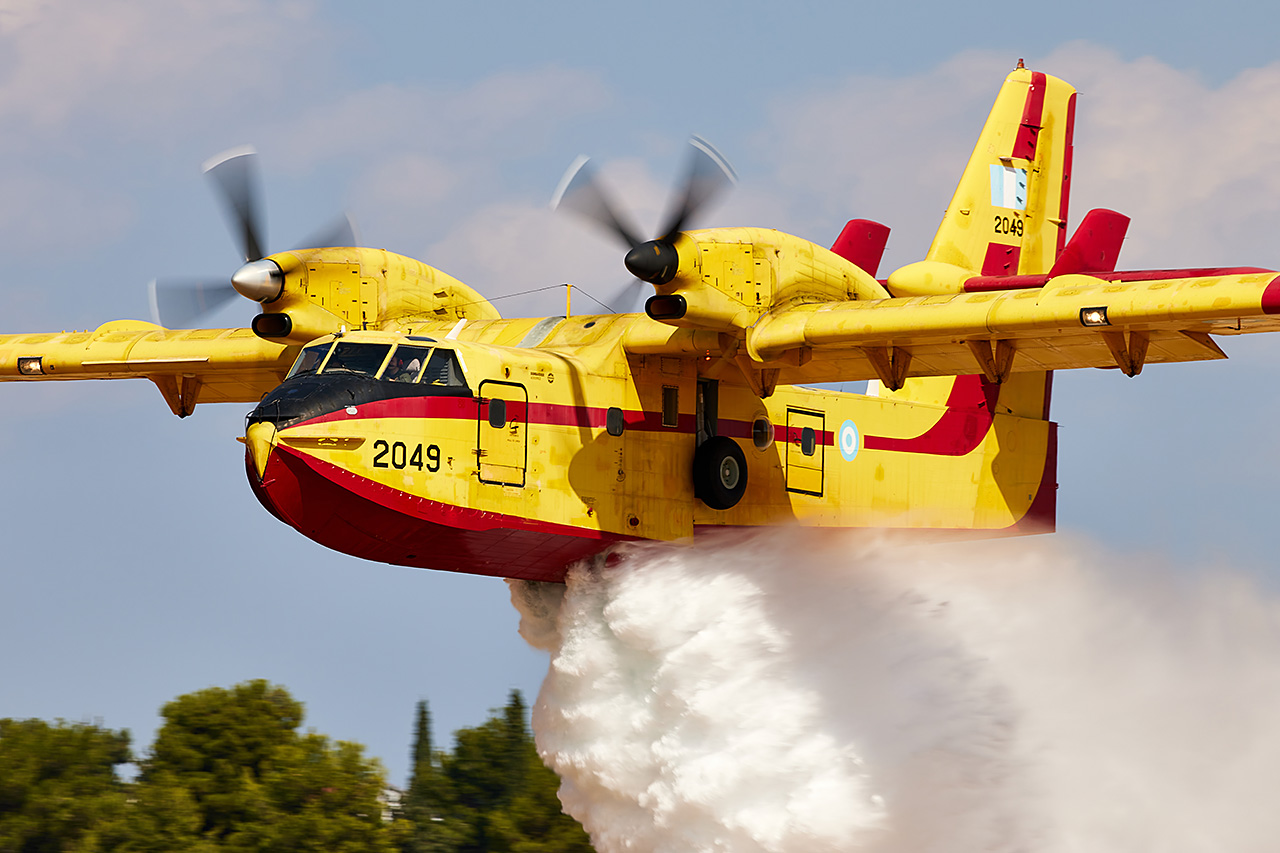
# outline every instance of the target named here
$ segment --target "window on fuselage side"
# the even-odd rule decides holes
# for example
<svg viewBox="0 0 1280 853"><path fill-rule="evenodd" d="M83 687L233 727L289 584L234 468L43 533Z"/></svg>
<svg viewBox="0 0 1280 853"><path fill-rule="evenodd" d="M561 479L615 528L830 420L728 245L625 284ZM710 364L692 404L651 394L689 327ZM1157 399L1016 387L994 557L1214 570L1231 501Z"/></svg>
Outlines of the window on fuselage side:
<svg viewBox="0 0 1280 853"><path fill-rule="evenodd" d="M452 350L444 348L436 348L431 354L421 378L421 384L460 387L466 386L456 354Z"/></svg>
<svg viewBox="0 0 1280 853"><path fill-rule="evenodd" d="M337 373L354 373L372 377L377 375L391 348L391 344L372 344L353 342L338 342L323 371L325 375Z"/></svg>
<svg viewBox="0 0 1280 853"><path fill-rule="evenodd" d="M386 381L409 383L416 382L422 370L423 365L428 362L428 356L431 351L431 347L424 347L400 345L395 350L383 371L380 378Z"/></svg>
<svg viewBox="0 0 1280 853"><path fill-rule="evenodd" d="M332 345L333 342L306 347L299 356L286 378L316 373Z"/></svg>
<svg viewBox="0 0 1280 853"><path fill-rule="evenodd" d="M679 427L679 392L677 386L663 386L662 393L662 427Z"/></svg>

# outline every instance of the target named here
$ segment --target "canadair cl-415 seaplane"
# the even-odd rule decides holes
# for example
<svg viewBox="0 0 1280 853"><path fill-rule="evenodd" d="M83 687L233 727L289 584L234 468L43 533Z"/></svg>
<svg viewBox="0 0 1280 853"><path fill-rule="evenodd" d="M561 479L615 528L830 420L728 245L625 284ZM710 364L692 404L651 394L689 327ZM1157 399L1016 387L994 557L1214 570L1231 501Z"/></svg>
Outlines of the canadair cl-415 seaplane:
<svg viewBox="0 0 1280 853"><path fill-rule="evenodd" d="M232 290L263 305L249 329L172 330L139 320L108 323L89 333L0 335L0 380L150 379L179 417L205 402L252 403L244 438L248 479L260 502L280 520L327 547L389 564L561 582L568 564L626 539L679 540L711 528L778 524L950 531L992 535L1052 530L1055 517L1057 425L1048 419L1052 370L1114 367L1133 377L1147 364L1226 358L1214 336L1280 330L1280 273L1250 268L1116 272L1127 217L1093 209L1067 239L1076 95L1068 83L1019 66L1006 79L925 259L876 278L889 229L864 219L850 222L831 249L764 227L685 230L690 216L732 176L712 147L698 141L683 204L659 238L645 241L624 225L585 165L570 172L559 191L560 204L598 219L627 243L627 270L654 289L643 314L505 319L477 292L432 266L379 249L331 247L264 255L257 234L248 156L237 152L210 169L234 215L247 263L232 276ZM837 393L804 385L869 379L867 394Z"/></svg>

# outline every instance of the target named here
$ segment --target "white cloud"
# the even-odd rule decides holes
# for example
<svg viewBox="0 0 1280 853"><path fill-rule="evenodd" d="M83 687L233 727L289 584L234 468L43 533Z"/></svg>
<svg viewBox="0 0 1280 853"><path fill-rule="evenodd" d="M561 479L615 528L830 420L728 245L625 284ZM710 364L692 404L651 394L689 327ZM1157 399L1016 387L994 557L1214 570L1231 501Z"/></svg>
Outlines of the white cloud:
<svg viewBox="0 0 1280 853"><path fill-rule="evenodd" d="M1134 218L1122 267L1277 263L1265 249L1280 214L1280 64L1244 72L1218 88L1207 87L1197 76L1152 59L1126 60L1105 49L1080 42L1062 47L1033 66L1068 80L1079 89L1073 222L1090 207L1113 207ZM824 243L833 238L848 217L880 219L894 229L882 273L923 256L1009 64L1006 57L969 52L906 78L851 77L822 90L787 96L767 109L752 148L756 158L741 188L700 224L748 224L778 227ZM486 293L505 294L570 279L606 290L626 277L608 239L583 226L570 230L546 224L535 202L507 199L457 208L457 222L430 247L431 259ZM441 195L442 174L472 169L457 181L459 198L467 187L510 155L495 150L473 151L465 146L441 157L439 167L389 171L378 196L387 210L409 218L422 215ZM657 227L668 192L668 178L655 178L644 160L603 163L604 177L641 232ZM502 105L499 80L475 87ZM441 128L452 127L464 110L441 121Z"/></svg>
<svg viewBox="0 0 1280 853"><path fill-rule="evenodd" d="M871 218L892 227L890 252L901 264L923 256L1000 84L1009 69L1007 61L987 54L965 53L912 77L888 78L860 75L837 81L828 88L785 97L766 109L766 122L754 144L759 158L777 165L760 192L773 196L784 221L779 227L805 235L836 234L848 218Z"/></svg>
<svg viewBox="0 0 1280 853"><path fill-rule="evenodd" d="M126 138L174 133L216 109L233 109L250 115L266 97L278 92L290 59L306 48L314 29L296 26L311 16L311 6L304 0L274 4L263 0L224 0L215 4L191 0L109 0L89 3L83 0L5 1L0 23L0 127L7 128L0 139L11 145L25 137L55 138L90 118Z"/></svg>
<svg viewBox="0 0 1280 853"><path fill-rule="evenodd" d="M1082 42L1061 47L1033 66L1067 80L1079 90L1072 218L1076 223L1089 207L1111 207L1133 218L1122 267L1278 263L1269 247L1280 213L1280 63L1245 71L1218 88L1209 88L1195 75L1150 58L1126 60L1109 50ZM846 217L875 218L893 227L889 256L895 265L922 257L1008 67L1007 58L969 52L911 77L892 79L856 76L821 91L780 101L769 110L769 124L756 142L762 157L779 164L760 192L774 198L789 226L814 231L838 229Z"/></svg>
<svg viewBox="0 0 1280 853"><path fill-rule="evenodd" d="M1197 76L1150 58L1127 61L1102 48L1076 43L1056 51L1045 63L1080 89L1077 125L1076 191L1072 201L1078 216L1089 206L1109 206L1133 217L1123 265L1277 264L1270 236L1280 224L1280 63L1245 71L1215 89L1206 86Z"/></svg>
<svg viewBox="0 0 1280 853"><path fill-rule="evenodd" d="M462 87L384 84L346 93L335 100L313 104L300 114L287 116L279 132L296 167L304 169L326 160L356 156L368 157L398 151L428 152L462 163L473 157L518 156L536 147L568 118L606 106L612 96L598 74L552 66L515 73L498 73Z"/></svg>
<svg viewBox="0 0 1280 853"><path fill-rule="evenodd" d="M515 207L536 205L512 184L528 185L528 174L520 172L528 160L545 152L568 119L602 109L613 96L597 74L548 66L519 74L496 74L460 88L383 84L345 94L336 99L310 106L298 115L284 115L272 129L285 168L305 172L330 161L355 166L349 196L364 233L377 245L411 254L467 223L477 223L477 213L493 204L502 218ZM493 247L477 248L481 268L488 268L493 262ZM556 176L544 176L548 198Z"/></svg>
<svg viewBox="0 0 1280 853"><path fill-rule="evenodd" d="M468 283L491 299L503 316L534 316L564 313L564 291L559 286L568 281L605 304L613 305L615 298L634 280L622 264L626 249L616 237L571 212L550 210L545 199L504 200L479 207L460 220L427 251L423 259ZM669 188L639 160L629 159L601 163L599 167L601 180L621 215L627 217L642 234L649 236L663 214ZM601 313L605 309L585 296L575 295L573 313Z"/></svg>
<svg viewBox="0 0 1280 853"><path fill-rule="evenodd" d="M165 156L179 150L184 158L189 141L226 133L228 126L250 127L258 110L281 93L292 60L323 34L317 27L297 27L309 18L312 7L304 0L228 0L214 4L190 0L0 0L0 153L6 156L5 194L0 200L0 244L40 250L53 246L95 249L111 245L135 226L146 195L153 205L156 177L166 170ZM199 160L191 158L190 175Z"/></svg>
<svg viewBox="0 0 1280 853"><path fill-rule="evenodd" d="M598 299L606 299L608 294L630 278L621 264L622 253L612 242L565 216L533 202L505 202L484 206L465 219L426 252L424 260L466 282L492 301L504 317L537 316L564 314L564 282L574 283ZM574 313L598 313L603 309L586 299L575 296Z"/></svg>

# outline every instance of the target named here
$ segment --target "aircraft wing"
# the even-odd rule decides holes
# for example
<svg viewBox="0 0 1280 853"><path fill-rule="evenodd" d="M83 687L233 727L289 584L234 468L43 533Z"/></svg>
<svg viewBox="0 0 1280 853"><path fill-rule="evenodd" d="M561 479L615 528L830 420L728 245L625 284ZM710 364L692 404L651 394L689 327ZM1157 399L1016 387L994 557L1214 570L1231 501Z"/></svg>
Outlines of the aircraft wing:
<svg viewBox="0 0 1280 853"><path fill-rule="evenodd" d="M754 361L779 368L783 383L875 379L896 390L907 377L981 373L996 382L1010 373L1088 367L1117 367L1132 376L1146 364L1226 358L1211 336L1280 330L1280 273L1250 270L1218 274L1158 277L1158 273L1111 274L1106 278L1075 274L1048 278L1042 286L1023 289L853 301L794 303L765 315L747 334L747 349Z"/></svg>
<svg viewBox="0 0 1280 853"><path fill-rule="evenodd" d="M0 381L22 381L145 378L154 382L175 414L185 418L199 402L256 402L284 379L301 347L278 345L259 338L248 328L226 329L171 330L143 321L116 321L86 332L0 335Z"/></svg>

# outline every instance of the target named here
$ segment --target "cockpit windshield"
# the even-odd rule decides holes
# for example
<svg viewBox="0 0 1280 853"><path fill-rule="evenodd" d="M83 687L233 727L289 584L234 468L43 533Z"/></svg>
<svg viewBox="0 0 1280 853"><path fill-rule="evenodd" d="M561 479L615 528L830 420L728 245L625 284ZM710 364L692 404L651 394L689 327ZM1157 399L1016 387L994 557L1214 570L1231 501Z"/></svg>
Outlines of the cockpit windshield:
<svg viewBox="0 0 1280 853"><path fill-rule="evenodd" d="M381 378L387 381L407 383L416 382L431 351L431 347L400 345L396 349L383 372Z"/></svg>
<svg viewBox="0 0 1280 853"><path fill-rule="evenodd" d="M419 346L402 344L395 349L379 377L386 381L458 388L465 388L466 385L456 353L451 348Z"/></svg>
<svg viewBox="0 0 1280 853"><path fill-rule="evenodd" d="M466 383L457 354L448 347L413 344L389 344L353 341L340 341L314 344L303 349L287 378L318 374L329 375L361 375L389 382L466 389ZM429 340L419 338L409 340Z"/></svg>
<svg viewBox="0 0 1280 853"><path fill-rule="evenodd" d="M286 378L312 374L316 372L332 345L332 342L305 347Z"/></svg>
<svg viewBox="0 0 1280 853"><path fill-rule="evenodd" d="M391 345L353 342L338 342L323 371L324 375L339 373L358 374L372 377L376 376L391 349Z"/></svg>
<svg viewBox="0 0 1280 853"><path fill-rule="evenodd" d="M280 428L333 412L380 401L416 397L463 397L472 395L462 371L462 359L452 345L438 345L435 341L419 336L394 337L385 334L315 342L304 347L288 376L288 380L266 394L248 417L250 423L268 421Z"/></svg>

